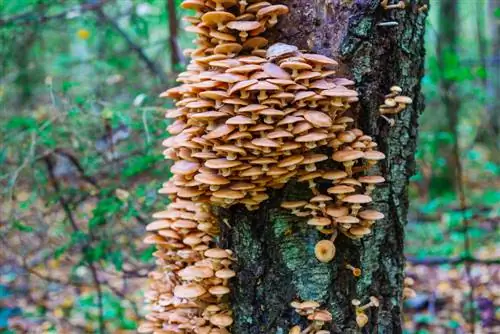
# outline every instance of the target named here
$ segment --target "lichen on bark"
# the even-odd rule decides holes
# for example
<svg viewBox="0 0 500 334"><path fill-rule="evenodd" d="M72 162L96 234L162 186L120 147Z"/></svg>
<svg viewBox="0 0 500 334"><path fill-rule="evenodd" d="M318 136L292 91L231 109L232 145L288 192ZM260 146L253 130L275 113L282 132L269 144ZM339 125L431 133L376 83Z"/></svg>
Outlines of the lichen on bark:
<svg viewBox="0 0 500 334"><path fill-rule="evenodd" d="M418 121L418 117L424 106L420 88L424 59L423 40L426 14L417 12L423 1L412 0L406 10L385 11L378 0L291 0L287 2L291 13L283 20L270 38L337 59L341 64L341 74L355 80L360 99L355 111L358 126L366 133L374 137L388 158L376 167L388 181L374 192L374 208L385 213L386 218L378 222L372 234L360 240L352 240L341 236L336 240L337 254L332 264L319 263L314 256L314 245L320 238L319 234L306 225L304 221L279 208L282 200L310 198L310 191L301 184L289 184L282 190L273 192L270 199L256 211L250 212L239 206L226 210L220 210L219 214L229 225L222 224L221 246L233 249L237 257L237 276L233 282L232 302L235 319L233 333L243 334L272 333L286 333L293 324L305 324L289 305L293 299L313 299L322 303L333 314L332 333L359 333L351 300L355 298L365 301L371 296L380 297L381 307L367 311L370 320L363 333L401 333L401 306L404 263L403 246L404 228L408 206L407 187L409 178L413 173ZM414 103L396 118L396 125L392 127L378 115L378 107L393 84L403 87L405 94L413 98ZM345 267L346 263L360 267L363 275L356 279ZM376 26L382 21L398 21L395 27Z"/></svg>

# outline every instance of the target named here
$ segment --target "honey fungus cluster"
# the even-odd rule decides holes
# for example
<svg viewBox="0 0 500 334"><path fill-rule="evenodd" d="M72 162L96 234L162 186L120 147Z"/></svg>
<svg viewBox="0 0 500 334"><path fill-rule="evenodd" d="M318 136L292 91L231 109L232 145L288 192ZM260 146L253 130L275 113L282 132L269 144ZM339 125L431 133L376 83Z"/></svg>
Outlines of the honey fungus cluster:
<svg viewBox="0 0 500 334"><path fill-rule="evenodd" d="M369 169L384 157L371 137L354 127L354 119L347 115L351 105L358 101L358 93L351 88L355 82L336 76L337 61L325 56L300 51L294 46L279 43L269 46L264 33L278 23L278 16L288 13L287 6L259 0L185 0L181 6L195 11L195 15L184 18L190 25L185 29L196 34L195 49L185 51L192 59L186 71L178 75L179 86L168 90L160 96L175 100L175 109L167 110L166 117L172 121L167 129L171 136L163 142L165 158L173 160L171 170L173 175L160 189L171 201L165 210L154 215L155 221L149 224L146 242L156 245L157 270L151 273L152 286L145 299L152 305L146 321L140 328L141 333L187 333L208 334L227 333L233 319L228 300L230 292L229 281L236 273L230 268L235 256L230 250L218 248L215 241L219 234L219 223L211 210L211 206L228 207L238 203L250 210L256 210L268 197L267 190L282 188L292 179L307 183L313 196L307 201L288 201L281 204L297 216L307 217L307 223L327 236L315 246L316 257L323 262L331 261L335 254L334 241L339 232L355 239L369 233L375 221L384 217L382 213L368 208L375 185L385 181L382 176L369 175ZM319 331L328 312L313 311L309 315ZM328 164L336 165L338 169L325 169ZM318 183L329 183L329 187L319 187Z"/></svg>

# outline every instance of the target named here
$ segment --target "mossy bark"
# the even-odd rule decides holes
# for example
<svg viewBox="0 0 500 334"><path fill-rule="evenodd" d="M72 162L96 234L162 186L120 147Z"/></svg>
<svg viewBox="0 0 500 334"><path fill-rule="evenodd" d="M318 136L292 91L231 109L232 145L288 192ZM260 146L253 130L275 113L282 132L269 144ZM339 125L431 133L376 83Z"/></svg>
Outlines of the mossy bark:
<svg viewBox="0 0 500 334"><path fill-rule="evenodd" d="M238 275L233 281L232 303L235 316L233 334L257 334L286 333L293 324L305 324L304 319L295 314L289 305L292 300L317 300L333 313L332 333L402 333L402 285L404 274L403 238L408 206L408 180L414 170L414 157L417 135L418 117L424 106L420 88L424 57L423 41L426 13L417 11L423 1L412 1L408 9L386 11L380 5L380 0L291 0L287 2L291 13L281 22L271 39L333 57L341 63L341 74L355 80L360 99L355 111L358 126L377 140L381 151L386 153L387 159L377 167L388 181L374 192L375 207L386 214L385 220L377 222L373 233L359 241L354 241L341 236L336 240L337 254L333 262L328 264L319 263L314 257L314 245L322 237L302 220L279 208L283 200L311 198L309 190L301 184L291 183L282 190L273 192L270 199L257 211L249 212L238 206L219 214L224 221L220 245L234 250L237 258L236 268ZM390 87L396 84L403 87L404 94L414 98L414 103L396 117L396 124L392 127L378 115L378 109ZM351 300L356 298L365 303L370 295L381 299L381 306L367 311L371 322L361 331L357 328ZM356 278L345 267L346 263L361 267L363 276ZM398 21L398 26L381 26L377 24L388 21Z"/></svg>

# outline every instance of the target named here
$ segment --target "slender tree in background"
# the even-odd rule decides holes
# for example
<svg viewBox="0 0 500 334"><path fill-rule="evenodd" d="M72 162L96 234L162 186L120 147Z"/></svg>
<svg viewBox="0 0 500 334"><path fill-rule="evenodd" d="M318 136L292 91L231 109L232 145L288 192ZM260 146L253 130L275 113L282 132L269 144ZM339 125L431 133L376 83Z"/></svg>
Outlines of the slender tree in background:
<svg viewBox="0 0 500 334"><path fill-rule="evenodd" d="M289 305L295 299L320 301L333 313L333 333L359 333L351 300L358 299L366 303L371 295L381 300L380 307L368 310L369 322L364 329L367 333L402 333L402 302L404 270L403 240L408 206L407 188L409 177L414 173L414 156L417 136L418 118L424 106L420 88L420 80L423 74L424 51L423 42L427 6L420 1L412 1L403 9L384 9L379 0L361 1L324 1L292 0L287 2L291 12L279 25L273 40L290 44L340 60L343 74L355 80L360 99L357 110L357 122L365 132L374 137L387 158L378 168L388 181L374 193L376 208L385 213L386 218L378 222L373 234L356 242L340 236L336 241L337 255L332 263L319 263L314 256L314 246L321 236L312 233L305 223L280 208L282 200L306 199L310 197L307 189L297 184L290 184L283 190L273 193L270 200L257 211L250 213L238 206L222 214L228 226L223 232L222 245L235 251L238 258L232 298L235 320L233 333L284 333L300 320ZM402 86L405 95L412 96L414 104L396 118L395 126L391 125L379 115L379 108L392 85ZM357 281L350 270L346 269L347 264L361 268L363 274Z"/></svg>

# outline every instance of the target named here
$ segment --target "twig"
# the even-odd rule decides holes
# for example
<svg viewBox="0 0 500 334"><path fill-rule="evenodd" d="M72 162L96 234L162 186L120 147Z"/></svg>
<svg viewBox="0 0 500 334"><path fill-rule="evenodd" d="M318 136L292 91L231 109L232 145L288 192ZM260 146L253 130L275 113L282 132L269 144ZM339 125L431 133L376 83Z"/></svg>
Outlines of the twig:
<svg viewBox="0 0 500 334"><path fill-rule="evenodd" d="M54 174L53 169L53 164L49 156L45 156L44 161L48 170L49 180L57 195L60 203L70 223L74 232L80 232L80 229L77 224L69 204L66 200L61 192L61 189L58 181ZM98 296L99 322L99 334L105 334L105 323L104 318L103 299L102 292L101 283L98 278L97 271L94 265L90 260L86 259L87 265L91 271L94 283ZM83 246L84 253L87 254L93 250L89 242L85 242L87 243Z"/></svg>
<svg viewBox="0 0 500 334"><path fill-rule="evenodd" d="M100 1L90 1L63 11L57 14L51 15L40 14L39 12L35 11L28 12L3 19L4 18L0 18L0 26L21 25L27 25L35 23L43 23L51 20L64 18L70 16L71 13L82 13L86 11L93 11L98 9L102 7L108 0L102 0Z"/></svg>
<svg viewBox="0 0 500 334"><path fill-rule="evenodd" d="M171 63L171 67L173 73L178 69L179 65L184 64L184 57L178 42L178 21L176 13L176 5L174 0L167 0L167 11L169 27L169 39L170 45Z"/></svg>
<svg viewBox="0 0 500 334"><path fill-rule="evenodd" d="M132 51L136 52L139 57L146 65L151 72L159 78L162 84L166 84L168 82L168 78L158 65L149 58L138 44L136 44L124 30L119 26L117 22L106 14L101 8L97 8L95 12L103 21L109 24L116 30L118 34L122 36L129 46Z"/></svg>

